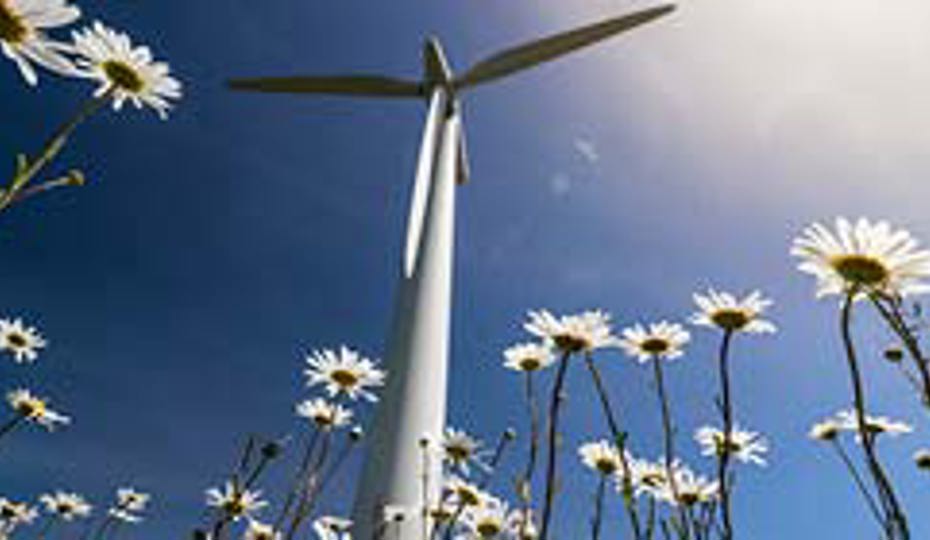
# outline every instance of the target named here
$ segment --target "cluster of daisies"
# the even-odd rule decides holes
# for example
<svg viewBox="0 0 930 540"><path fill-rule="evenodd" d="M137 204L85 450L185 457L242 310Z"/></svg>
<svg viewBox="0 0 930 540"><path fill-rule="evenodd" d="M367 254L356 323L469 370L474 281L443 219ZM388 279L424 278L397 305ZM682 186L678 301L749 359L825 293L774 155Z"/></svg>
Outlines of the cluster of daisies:
<svg viewBox="0 0 930 540"><path fill-rule="evenodd" d="M47 535L52 528L90 519L93 513L93 506L80 494L63 491L41 494L36 505L0 496L0 539L6 540L12 538L15 532L22 527L38 523L41 530L39 537ZM106 534L112 535L122 524L133 524L141 521L151 496L130 487L125 487L117 490L115 499L96 523L90 523L84 531L95 531L95 538L102 538Z"/></svg>
<svg viewBox="0 0 930 540"><path fill-rule="evenodd" d="M357 412L353 407L379 401L376 392L385 384L386 372L380 368L377 361L365 357L353 349L343 346L338 349L315 350L306 359L305 375L308 387L321 389L323 394L298 402L294 410L303 423L301 431L303 438L302 458L291 483L283 495L281 504L273 509L256 485L266 465L279 456L282 449L279 442L269 442L259 450L260 455L254 465L250 465L251 449L247 450L240 467L222 487L206 490L206 503L213 511L209 528L197 531L205 538L221 538L233 523L246 523L242 533L244 540L276 540L293 537L315 514L320 498L354 445L362 438L363 432L357 421ZM336 516L323 515L312 520L312 527L321 540L343 540L349 537L352 521ZM331 450L341 440L344 444L336 451Z"/></svg>
<svg viewBox="0 0 930 540"><path fill-rule="evenodd" d="M95 93L96 98L106 96L112 100L113 107L118 110L128 101L138 107L149 106L164 118L171 107L170 101L181 97L181 84L170 75L169 65L155 60L146 46L134 46L127 34L112 29L97 21L89 27L71 32L71 41L60 41L49 33L54 30L73 24L81 17L81 9L65 0L0 0L0 48L5 56L14 62L28 84L36 86L38 79L35 66L40 66L61 75L96 81L99 85Z"/></svg>

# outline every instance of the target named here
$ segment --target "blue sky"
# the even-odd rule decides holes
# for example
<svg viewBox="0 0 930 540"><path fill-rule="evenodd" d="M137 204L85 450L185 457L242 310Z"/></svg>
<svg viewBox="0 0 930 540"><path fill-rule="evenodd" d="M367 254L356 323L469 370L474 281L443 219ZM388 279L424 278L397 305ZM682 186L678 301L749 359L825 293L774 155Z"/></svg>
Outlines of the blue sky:
<svg viewBox="0 0 930 540"><path fill-rule="evenodd" d="M363 70L417 76L422 38L440 34L453 65L461 68L496 48L631 8L630 3L606 1L429 3L412 1L315 3L279 0L182 3L140 1L81 3L86 15L125 29L168 61L185 84L185 98L164 124L149 112L103 113L81 128L59 163L83 168L91 183L84 188L54 193L0 215L0 311L38 324L52 343L35 367L1 366L4 385L34 385L75 418L75 426L55 435L25 430L0 450L0 493L30 496L63 486L103 501L118 484L133 483L157 496L151 521L134 533L140 540L186 533L202 512L202 492L222 479L245 433L283 434L296 429L292 403L307 395L299 373L308 349L345 343L380 357L400 258L406 206L423 109L422 104L233 94L222 87L229 76ZM930 218L926 217L930 70L925 64L930 7L908 0L890 12L879 1L710 1L685 4L672 19L563 61L474 92L464 104L474 182L459 190L450 421L491 439L508 425L523 429L516 378L499 367L501 349L524 336L518 327L527 309L545 307L560 312L604 307L619 324L688 316L692 291L711 285L737 290L759 287L776 300L777 336L740 339L733 353L739 418L772 440L771 467L744 471L736 506L743 537L761 540L802 537L828 530L835 537L863 537L872 525L837 463L804 436L810 423L846 405L847 381L837 342L835 304L813 301L813 283L793 270L787 251L791 238L809 221L843 215L890 219L930 239ZM45 75L36 90L24 86L10 62L0 63L0 146L12 165L13 152L33 149L91 88ZM925 480L913 474L909 455L926 440L925 420L896 374L871 354L866 363L875 412L910 420L922 429L884 448L914 519L914 538L930 534ZM690 353L667 370L684 448L698 464L688 434L712 417L714 334L696 331ZM604 353L600 361L640 454L659 454L658 418L648 371L616 353ZM602 435L603 425L583 371L571 373L567 441ZM568 448L561 530L567 536L585 534L586 522L566 518L588 510L593 480L577 465ZM887 338L862 319L864 355L880 351Z"/></svg>

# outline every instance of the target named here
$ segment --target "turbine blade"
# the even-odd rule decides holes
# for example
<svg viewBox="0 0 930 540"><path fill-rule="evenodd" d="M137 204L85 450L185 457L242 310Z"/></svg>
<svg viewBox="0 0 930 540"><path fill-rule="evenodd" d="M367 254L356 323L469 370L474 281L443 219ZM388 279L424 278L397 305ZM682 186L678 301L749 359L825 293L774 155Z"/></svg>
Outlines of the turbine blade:
<svg viewBox="0 0 930 540"><path fill-rule="evenodd" d="M228 86L235 90L276 93L296 93L348 95L355 96L388 97L405 98L420 97L424 96L422 85L418 82L380 76L358 75L346 76L305 76L262 78L236 79L229 81Z"/></svg>
<svg viewBox="0 0 930 540"><path fill-rule="evenodd" d="M649 22L674 11L675 5L669 4L643 10L545 38L500 52L476 64L453 83L458 88L465 88L488 82L506 76L515 72L531 68L569 53Z"/></svg>

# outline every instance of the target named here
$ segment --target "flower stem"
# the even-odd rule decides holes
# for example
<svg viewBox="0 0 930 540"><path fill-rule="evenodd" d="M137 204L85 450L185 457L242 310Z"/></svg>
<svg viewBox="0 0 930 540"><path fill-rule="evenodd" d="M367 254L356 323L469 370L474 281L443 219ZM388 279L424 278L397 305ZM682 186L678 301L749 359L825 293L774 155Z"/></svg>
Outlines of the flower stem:
<svg viewBox="0 0 930 540"><path fill-rule="evenodd" d="M724 440L722 446L719 450L718 469L718 480L720 496L720 509L722 521L722 527L721 536L723 540L733 540L734 536L731 513L731 487L729 481L729 468L731 455L733 423L733 407L731 397L729 367L729 350L733 334L732 330L725 330L721 342L719 356L719 372L721 388L721 411L723 422L723 428Z"/></svg>
<svg viewBox="0 0 930 540"><path fill-rule="evenodd" d="M922 388L921 400L924 406L930 408L930 367L920 348L919 341L908 326L901 313L899 303L892 299L886 299L890 306L885 306L877 295L877 293L868 295L873 304L890 327L894 333L898 335L910 355L919 375Z"/></svg>
<svg viewBox="0 0 930 540"><path fill-rule="evenodd" d="M599 371L590 354L586 354L586 364L593 381L615 445L617 446L620 457L622 479L622 493L624 504L630 519L634 540L638 540L642 537L641 528L636 506L633 498L632 475L626 448L627 434L620 429L609 400L609 396L605 388Z"/></svg>
<svg viewBox="0 0 930 540"><path fill-rule="evenodd" d="M525 396L529 421L529 445L527 462L522 477L518 479L517 486L518 496L523 504L523 520L521 524L519 533L521 538L525 536L526 529L529 525L532 501L532 481L538 454L539 434L539 413L533 385L533 372L527 370L525 378Z"/></svg>
<svg viewBox="0 0 930 540"><path fill-rule="evenodd" d="M606 480L606 475L601 474L599 478L598 484L595 495L595 502L594 515L592 521L592 529L591 540L599 540L603 518L603 511L604 495Z"/></svg>
<svg viewBox="0 0 930 540"><path fill-rule="evenodd" d="M544 502L540 533L540 540L548 540L549 528L551 520L556 487L557 468L558 432L558 422L562 404L564 400L563 388L570 357L570 352L564 352L560 361L550 400L548 434L548 448Z"/></svg>
<svg viewBox="0 0 930 540"><path fill-rule="evenodd" d="M684 538L690 538L687 515L681 506L678 487L674 469L674 430L670 410L669 402L664 383L662 368L661 364L662 360L660 356L654 354L653 361L654 373L658 400L660 404L664 441L666 473L674 501L680 507L680 518L682 531Z"/></svg>
<svg viewBox="0 0 930 540"><path fill-rule="evenodd" d="M867 487L864 481L853 463L839 441L834 438L832 445L843 463L853 479L858 489L865 500L872 514L875 518L880 526L883 526L884 521L874 497Z"/></svg>
<svg viewBox="0 0 930 540"><path fill-rule="evenodd" d="M0 438L10 433L19 425L20 425L25 418L25 416L19 414L9 421L0 426Z"/></svg>
<svg viewBox="0 0 930 540"><path fill-rule="evenodd" d="M855 349L851 334L851 315L855 296L859 293L858 288L853 287L846 295L842 307L840 322L840 328L850 375L859 435L867 464L886 514L885 527L889 540L908 540L910 536L906 517L898 501L891 484L878 458L875 446L875 438L868 428L866 420L866 411L865 394Z"/></svg>
<svg viewBox="0 0 930 540"><path fill-rule="evenodd" d="M95 97L85 101L73 116L55 131L37 158L31 161L23 156L17 162L16 171L8 187L0 192L0 213L14 202L20 198L21 192L60 152L66 144L69 137L82 122L100 110L105 103L109 101L110 95L109 92L99 97Z"/></svg>

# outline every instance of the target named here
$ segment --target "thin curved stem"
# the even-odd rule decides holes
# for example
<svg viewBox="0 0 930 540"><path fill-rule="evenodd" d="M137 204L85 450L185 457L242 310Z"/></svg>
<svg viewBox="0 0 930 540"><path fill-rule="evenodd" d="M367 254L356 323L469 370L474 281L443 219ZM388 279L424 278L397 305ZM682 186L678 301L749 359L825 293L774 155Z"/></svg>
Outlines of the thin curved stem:
<svg viewBox="0 0 930 540"><path fill-rule="evenodd" d="M684 509L680 503L680 499L674 467L675 454L674 449L674 431L667 392L665 388L660 356L654 354L653 361L654 375L658 399L661 411L665 456L664 461L669 484L673 498L678 506L679 510L682 531L684 538L690 538L689 522Z"/></svg>
<svg viewBox="0 0 930 540"><path fill-rule="evenodd" d="M834 439L831 444L836 451L856 485L858 490L865 500L873 516L876 520L879 526L884 526L884 520L875 498L869 490L861 476L850 458L838 440Z"/></svg>
<svg viewBox="0 0 930 540"><path fill-rule="evenodd" d="M901 313L897 302L892 299L886 299L890 305L889 307L882 304L882 300L875 292L868 296L872 303L892 330L902 341L918 371L921 388L921 401L925 407L930 407L930 368L921 350L919 341L910 329Z"/></svg>
<svg viewBox="0 0 930 540"><path fill-rule="evenodd" d="M563 388L570 357L569 352L564 352L560 361L552 391L549 410L548 450L546 470L545 494L540 533L540 540L548 540L548 536L552 513L556 486L558 438L558 422L561 406L564 400Z"/></svg>
<svg viewBox="0 0 930 540"><path fill-rule="evenodd" d="M722 540L733 540L734 534L731 512L731 486L729 480L729 469L732 445L733 419L733 407L730 388L729 359L729 350L733 334L733 330L726 330L722 337L719 354L719 373L721 388L721 412L723 420L723 430L724 440L722 446L719 450L718 469L718 479L720 495L720 508L722 523Z"/></svg>
<svg viewBox="0 0 930 540"><path fill-rule="evenodd" d="M599 540L602 526L603 518L604 495L606 480L606 475L600 473L595 495L594 515L592 521L592 531L591 536L592 540Z"/></svg>

